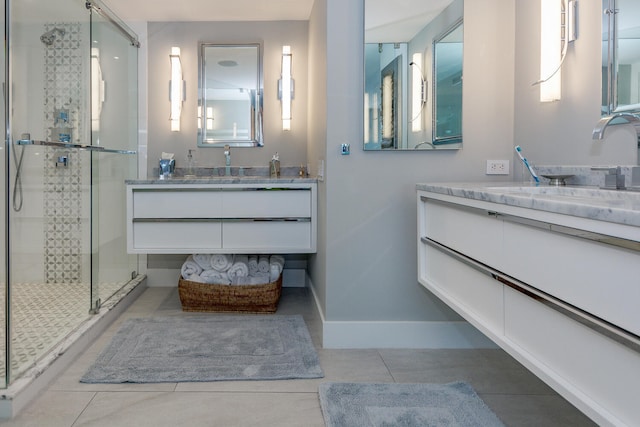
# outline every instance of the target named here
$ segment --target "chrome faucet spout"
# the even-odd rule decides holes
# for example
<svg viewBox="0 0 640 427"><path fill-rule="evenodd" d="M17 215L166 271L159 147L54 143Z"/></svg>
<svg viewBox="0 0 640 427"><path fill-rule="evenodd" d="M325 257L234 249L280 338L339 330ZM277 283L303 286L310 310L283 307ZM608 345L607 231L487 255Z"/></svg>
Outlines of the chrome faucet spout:
<svg viewBox="0 0 640 427"><path fill-rule="evenodd" d="M603 140L605 131L608 126L612 125L625 124L629 124L633 125L637 135L640 141L640 117L634 114L628 113L618 113L613 115L604 117L600 119L593 130L592 137L593 140Z"/></svg>

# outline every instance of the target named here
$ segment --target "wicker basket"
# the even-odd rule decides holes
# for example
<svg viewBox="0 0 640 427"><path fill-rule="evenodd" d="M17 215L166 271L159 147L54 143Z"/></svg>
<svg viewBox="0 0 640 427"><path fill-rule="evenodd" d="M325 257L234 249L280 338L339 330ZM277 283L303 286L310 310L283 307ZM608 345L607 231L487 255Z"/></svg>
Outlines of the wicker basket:
<svg viewBox="0 0 640 427"><path fill-rule="evenodd" d="M282 273L276 281L262 285L245 285L239 286L206 284L190 281L180 278L178 288L183 311L196 312L233 312L256 313L272 313L276 312L282 288Z"/></svg>

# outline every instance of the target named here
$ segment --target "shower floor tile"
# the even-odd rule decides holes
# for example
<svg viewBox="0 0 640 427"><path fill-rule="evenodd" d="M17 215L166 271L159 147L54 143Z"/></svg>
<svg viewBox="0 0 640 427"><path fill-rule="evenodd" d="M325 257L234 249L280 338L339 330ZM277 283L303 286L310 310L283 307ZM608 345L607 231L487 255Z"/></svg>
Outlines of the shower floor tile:
<svg viewBox="0 0 640 427"><path fill-rule="evenodd" d="M89 285L77 283L62 284L18 283L12 285L10 297L11 301L11 377L14 379L31 366L89 317L90 298ZM0 305L0 356L5 354L5 303ZM111 295L122 287L125 282L100 284L100 295ZM0 363L0 379L5 377L5 363Z"/></svg>

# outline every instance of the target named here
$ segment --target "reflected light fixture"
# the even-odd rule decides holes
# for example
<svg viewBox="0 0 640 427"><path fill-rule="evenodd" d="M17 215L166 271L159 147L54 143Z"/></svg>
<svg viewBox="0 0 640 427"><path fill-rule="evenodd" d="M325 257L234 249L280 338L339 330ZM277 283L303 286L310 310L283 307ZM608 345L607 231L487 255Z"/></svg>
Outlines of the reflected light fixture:
<svg viewBox="0 0 640 427"><path fill-rule="evenodd" d="M91 47L91 115L92 131L97 132L100 130L100 119L103 105L105 98L105 83L103 79L100 62L100 52L98 47Z"/></svg>
<svg viewBox="0 0 640 427"><path fill-rule="evenodd" d="M577 0L541 0L540 51L540 73L541 79L533 84L540 85L540 102L549 102L561 100L561 68L567 53L568 45L577 39Z"/></svg>
<svg viewBox="0 0 640 427"><path fill-rule="evenodd" d="M282 129L286 131L291 130L291 109L292 99L294 99L294 81L291 74L292 64L292 55L290 46L285 45L282 49L282 58L281 77L278 83L278 96L281 102L282 122Z"/></svg>
<svg viewBox="0 0 640 427"><path fill-rule="evenodd" d="M169 97L171 106L170 115L170 123L171 131L180 131L180 120L182 105L185 99L185 81L183 80L182 69L180 58L180 47L172 47L170 55L171 70L170 91Z"/></svg>
<svg viewBox="0 0 640 427"><path fill-rule="evenodd" d="M422 53L414 53L412 56L412 62L408 65L412 66L412 83L411 120L412 132L418 132L422 130L422 113L427 101L427 84L426 80L423 76L421 68L419 64L422 64Z"/></svg>

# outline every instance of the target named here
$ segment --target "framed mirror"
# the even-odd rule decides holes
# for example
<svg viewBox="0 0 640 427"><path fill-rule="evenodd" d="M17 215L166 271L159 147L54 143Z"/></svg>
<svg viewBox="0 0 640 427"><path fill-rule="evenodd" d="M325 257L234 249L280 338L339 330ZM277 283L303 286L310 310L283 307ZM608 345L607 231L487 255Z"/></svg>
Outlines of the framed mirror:
<svg viewBox="0 0 640 427"><path fill-rule="evenodd" d="M603 30L602 47L603 58L602 65L602 115L610 115L621 112L628 112L635 113L640 112L640 39L640 3L636 0L602 0L603 15L602 30Z"/></svg>
<svg viewBox="0 0 640 427"><path fill-rule="evenodd" d="M385 0L365 0L365 34L364 143L364 151L382 151L452 149L462 148L462 86L463 18L464 0L405 0L400 7Z"/></svg>
<svg viewBox="0 0 640 427"><path fill-rule="evenodd" d="M199 91L198 114L198 137L197 146L202 147L222 147L226 145L238 147L248 147L263 146L262 106L263 102L262 53L261 44L227 44L199 43Z"/></svg>

